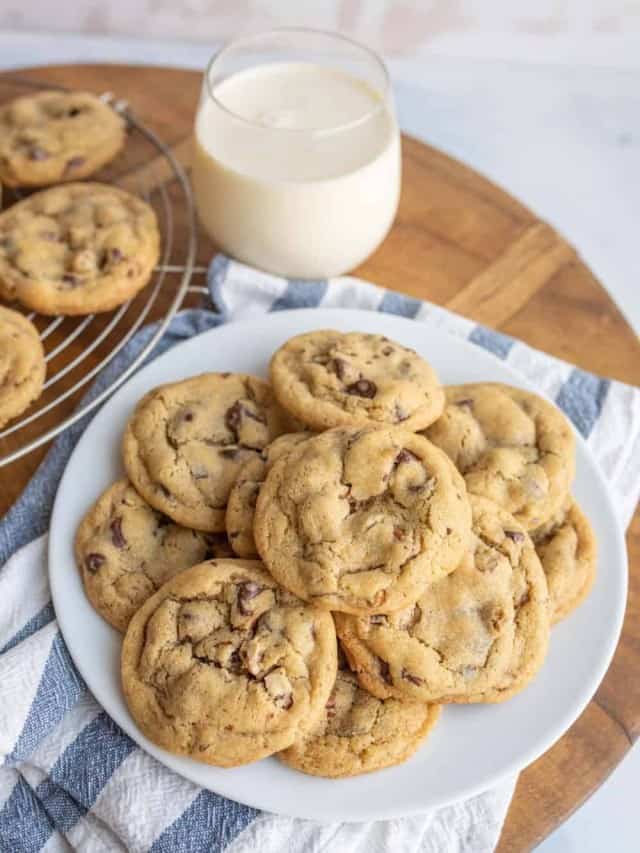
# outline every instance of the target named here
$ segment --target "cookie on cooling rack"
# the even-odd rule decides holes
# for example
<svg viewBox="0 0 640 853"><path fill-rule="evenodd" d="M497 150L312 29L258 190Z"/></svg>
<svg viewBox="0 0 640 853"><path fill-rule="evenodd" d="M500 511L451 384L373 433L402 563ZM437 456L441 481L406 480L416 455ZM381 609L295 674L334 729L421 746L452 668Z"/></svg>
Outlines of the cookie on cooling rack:
<svg viewBox="0 0 640 853"><path fill-rule="evenodd" d="M124 144L126 126L122 117L95 95L84 92L46 91L19 97L0 107L0 180L9 187L46 186L64 181L76 180L88 177L114 158Z"/></svg>
<svg viewBox="0 0 640 853"><path fill-rule="evenodd" d="M13 310L0 306L0 427L23 412L41 393L46 371L44 352L37 329L26 317Z"/></svg>
<svg viewBox="0 0 640 853"><path fill-rule="evenodd" d="M111 310L131 298L146 285L158 259L160 239L156 216L151 207L139 198L115 187L97 183L71 183L36 193L0 213L0 294L7 299L14 299L42 314L83 315Z"/></svg>

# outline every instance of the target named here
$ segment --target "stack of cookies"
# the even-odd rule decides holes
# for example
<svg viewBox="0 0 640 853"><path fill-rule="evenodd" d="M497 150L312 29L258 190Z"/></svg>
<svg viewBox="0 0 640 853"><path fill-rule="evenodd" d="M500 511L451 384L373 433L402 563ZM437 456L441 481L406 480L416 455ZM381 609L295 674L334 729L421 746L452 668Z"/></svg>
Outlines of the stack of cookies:
<svg viewBox="0 0 640 853"><path fill-rule="evenodd" d="M127 301L146 285L158 260L160 240L156 217L151 207L137 197L108 184L81 182L114 158L124 146L127 130L123 118L96 96L89 93L49 91L22 96L0 107L0 183L10 187L46 187L0 213L0 296L8 301L17 301L27 309L46 315L84 315L111 310ZM45 375L45 359L37 328L19 312L5 308L0 309L0 426L20 414L41 394Z"/></svg>
<svg viewBox="0 0 640 853"><path fill-rule="evenodd" d="M139 402L127 425L121 446L127 477L108 488L81 523L76 540L77 559L88 597L96 610L124 635L121 683L132 715L145 735L170 751L220 766L237 766L275 753L290 766L311 774L340 778L379 769L408 759L433 728L443 703L503 702L524 688L544 663L551 623L568 614L586 596L595 574L594 534L569 492L574 470L573 432L561 412L531 392L492 383L442 388L430 366L418 354L383 336L321 331L296 336L271 358L270 383L242 374L206 374L152 390Z"/></svg>

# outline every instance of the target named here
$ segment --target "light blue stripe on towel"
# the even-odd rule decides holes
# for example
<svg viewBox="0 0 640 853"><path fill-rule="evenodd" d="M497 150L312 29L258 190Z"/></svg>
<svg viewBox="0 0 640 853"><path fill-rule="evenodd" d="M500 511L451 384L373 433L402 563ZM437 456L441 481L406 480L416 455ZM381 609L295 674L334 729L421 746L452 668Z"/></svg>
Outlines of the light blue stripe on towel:
<svg viewBox="0 0 640 853"><path fill-rule="evenodd" d="M26 623L23 626L0 650L0 655L7 652L36 632L51 622L55 616L52 603L48 602L45 606Z"/></svg>
<svg viewBox="0 0 640 853"><path fill-rule="evenodd" d="M413 319L419 310L422 304L420 301L410 296L391 291L387 291L384 295L382 300L378 308L378 312L388 313Z"/></svg>
<svg viewBox="0 0 640 853"><path fill-rule="evenodd" d="M36 793L57 828L64 833L68 832L93 805L102 790L120 765L136 747L132 740L118 728L106 713L102 712L88 724L65 750L51 769L48 779L37 786Z"/></svg>
<svg viewBox="0 0 640 853"><path fill-rule="evenodd" d="M149 853L219 853L261 813L254 809L227 799L203 789L195 798L185 812L159 836L150 849Z"/></svg>
<svg viewBox="0 0 640 853"><path fill-rule="evenodd" d="M576 368L574 368L556 396L556 403L561 408L574 424L584 438L587 439L600 415L611 384L610 380L601 378Z"/></svg>
<svg viewBox="0 0 640 853"><path fill-rule="evenodd" d="M303 308L313 308L319 306L327 290L328 284L327 280L311 280L289 279L287 285L285 292L277 299L273 303L270 310L273 312L283 310Z"/></svg>
<svg viewBox="0 0 640 853"><path fill-rule="evenodd" d="M24 778L21 775L0 812L0 850L4 853L35 853L43 848L55 828L42 804Z"/></svg>
<svg viewBox="0 0 640 853"><path fill-rule="evenodd" d="M502 359L506 359L515 342L515 340L501 333L483 326L478 325L474 329L469 337L469 341L478 345Z"/></svg>
<svg viewBox="0 0 640 853"><path fill-rule="evenodd" d="M40 742L60 721L69 709L74 706L86 688L82 679L72 662L61 635L57 633L55 637L34 698L21 733L12 752L6 758L5 763L11 765L27 759Z"/></svg>

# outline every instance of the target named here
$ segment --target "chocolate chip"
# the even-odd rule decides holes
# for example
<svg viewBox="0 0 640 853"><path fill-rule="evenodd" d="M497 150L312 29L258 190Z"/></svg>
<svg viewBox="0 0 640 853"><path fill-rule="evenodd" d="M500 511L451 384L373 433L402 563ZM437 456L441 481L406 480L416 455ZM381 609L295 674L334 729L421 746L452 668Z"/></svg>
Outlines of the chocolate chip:
<svg viewBox="0 0 640 853"><path fill-rule="evenodd" d="M382 351L383 355L388 356L394 352L394 348L390 346L385 346Z"/></svg>
<svg viewBox="0 0 640 853"><path fill-rule="evenodd" d="M254 412L250 409L243 406L242 409L243 414L249 418L262 424L266 424L266 419L263 415Z"/></svg>
<svg viewBox="0 0 640 853"><path fill-rule="evenodd" d="M40 146L34 145L28 150L28 156L30 160L35 161L42 161L48 159L50 155L47 151Z"/></svg>
<svg viewBox="0 0 640 853"><path fill-rule="evenodd" d="M360 379L346 387L347 393L369 399L375 397L377 390L376 384L369 380L364 379Z"/></svg>
<svg viewBox="0 0 640 853"><path fill-rule="evenodd" d="M396 403L394 410L395 414L395 419L398 423L408 419L409 415Z"/></svg>
<svg viewBox="0 0 640 853"><path fill-rule="evenodd" d="M183 413L183 420L188 422L192 422L194 417L193 412L189 410L187 410L187 411Z"/></svg>
<svg viewBox="0 0 640 853"><path fill-rule="evenodd" d="M232 460L236 458L240 455L241 451L237 448L222 448L219 452L220 456L224 458L230 459Z"/></svg>
<svg viewBox="0 0 640 853"><path fill-rule="evenodd" d="M473 408L473 398L463 398L465 399L458 400L454 402L454 405L461 407L466 407Z"/></svg>
<svg viewBox="0 0 640 853"><path fill-rule="evenodd" d="M75 286L78 282L78 277L70 273L65 273L62 277L62 281L68 284Z"/></svg>
<svg viewBox="0 0 640 853"><path fill-rule="evenodd" d="M403 529L398 527L394 527L393 531L393 535L396 540L401 541L405 538L406 534L406 533Z"/></svg>
<svg viewBox="0 0 640 853"><path fill-rule="evenodd" d="M254 582L250 581L240 585L237 598L238 608L243 615L250 615L252 611L248 604L249 600L250 601L262 592L263 588Z"/></svg>
<svg viewBox="0 0 640 853"><path fill-rule="evenodd" d="M402 671L402 678L403 678L416 686L420 686L424 684L424 680L413 674L409 672L404 668Z"/></svg>
<svg viewBox="0 0 640 853"><path fill-rule="evenodd" d="M69 159L66 164L65 168L65 172L69 172L74 170L78 168L84 164L86 158L80 156L76 156Z"/></svg>
<svg viewBox="0 0 640 853"><path fill-rule="evenodd" d="M419 461L418 457L410 451L405 448L403 448L397 455L395 459L395 465L398 465L402 463L407 463L413 461Z"/></svg>
<svg viewBox="0 0 640 853"><path fill-rule="evenodd" d="M228 429L236 434L241 422L243 410L240 402L236 401L227 411L225 415L225 423Z"/></svg>
<svg viewBox="0 0 640 853"><path fill-rule="evenodd" d="M84 110L81 108L77 107L73 107L68 110L67 115L67 116L72 118L76 117L81 114Z"/></svg>
<svg viewBox="0 0 640 853"><path fill-rule="evenodd" d="M288 710L292 707L293 703L293 697L291 693L287 695L279 696L275 698L276 704L279 704L282 709Z"/></svg>
<svg viewBox="0 0 640 853"><path fill-rule="evenodd" d="M115 547L122 549L127 546L127 542L122 531L122 517L116 517L111 523L110 527L112 541Z"/></svg>
<svg viewBox="0 0 640 853"><path fill-rule="evenodd" d="M240 673L242 669L242 662L240 654L238 650L234 650L229 657L228 662L228 670L236 674Z"/></svg>
<svg viewBox="0 0 640 853"><path fill-rule="evenodd" d="M337 357L332 360L331 365L333 371L341 381L344 379L346 374L347 362L343 359Z"/></svg>
<svg viewBox="0 0 640 853"><path fill-rule="evenodd" d="M378 657L379 670L380 676L387 684L392 685L393 681L390 672L390 668L388 662Z"/></svg>
<svg viewBox="0 0 640 853"><path fill-rule="evenodd" d="M504 530L505 536L506 536L516 543L519 543L525 540L525 534L519 531L508 530Z"/></svg>
<svg viewBox="0 0 640 853"><path fill-rule="evenodd" d="M93 574L97 572L104 563L105 559L104 555L97 553L89 553L85 559L85 564L86 568L89 572Z"/></svg>
<svg viewBox="0 0 640 853"><path fill-rule="evenodd" d="M451 535L452 531L452 528L448 527L446 527L446 534L447 536Z"/></svg>

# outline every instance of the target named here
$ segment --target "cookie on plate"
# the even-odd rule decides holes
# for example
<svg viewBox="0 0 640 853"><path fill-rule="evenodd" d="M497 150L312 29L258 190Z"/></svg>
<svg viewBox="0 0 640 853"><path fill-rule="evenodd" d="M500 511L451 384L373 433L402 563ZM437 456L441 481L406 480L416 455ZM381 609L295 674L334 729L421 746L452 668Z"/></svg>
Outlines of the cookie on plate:
<svg viewBox="0 0 640 853"><path fill-rule="evenodd" d="M256 501L262 484L268 472L274 463L298 444L310 437L313 433L305 432L283 434L264 449L260 455L249 459L240 467L238 474L229 494L226 513L226 530L233 552L240 557L254 557L258 556L253 533L253 529Z"/></svg>
<svg viewBox="0 0 640 853"><path fill-rule="evenodd" d="M129 477L138 492L154 507L184 526L211 532L224 532L227 500L241 465L249 459L258 458L265 447L279 435L288 431L287 418L276 402L268 385L261 379L244 374L208 373L154 389L139 402L126 427L122 443L124 464Z"/></svg>
<svg viewBox="0 0 640 853"><path fill-rule="evenodd" d="M46 366L43 348L37 329L26 317L16 311L0 306L0 427L23 412L31 403L39 397L42 390L46 372Z"/></svg>
<svg viewBox="0 0 640 853"><path fill-rule="evenodd" d="M146 737L169 751L226 768L248 763L289 747L299 734L315 724L322 713L335 682L337 667L336 636L331 614L312 608L279 587L257 561L221 560L200 564L175 576L143 605L131 620L123 642L121 662L124 692L131 714Z"/></svg>
<svg viewBox="0 0 640 853"><path fill-rule="evenodd" d="M336 778L353 776L395 765L407 760L418 749L437 721L441 710L437 705L392 698L380 700L361 688L355 674L341 660L333 690L320 719L311 731L276 756L288 765L311 775Z"/></svg>
<svg viewBox="0 0 640 853"><path fill-rule="evenodd" d="M391 611L415 602L427 586L454 569L469 545L471 513L463 480L446 456L422 436L397 428L340 428L330 430L307 440L273 465L259 492L253 531L258 551L275 578L295 594L323 608L354 613Z"/></svg>
<svg viewBox="0 0 640 853"><path fill-rule="evenodd" d="M548 592L544 574L530 537L511 515L485 499L469 496L473 512L473 545L456 570L427 589L414 605L399 612L358 617L335 613L336 625L341 642L364 688L382 698L393 696L427 702L501 702L523 689L542 665L548 644L549 628Z"/></svg>
<svg viewBox="0 0 640 853"><path fill-rule="evenodd" d="M207 535L175 524L163 514L151 508L138 494L125 478L111 485L98 499L85 516L78 528L75 541L75 554L87 596L96 611L117 630L125 631L131 616L161 585L178 572L217 554L220 550L217 542L210 543Z"/></svg>
<svg viewBox="0 0 640 853"><path fill-rule="evenodd" d="M567 616L582 603L589 593L595 579L597 559L597 542L592 526L573 498L569 498L564 508L544 525L531 533L531 535L546 575L549 591L552 623L556 623Z"/></svg>
<svg viewBox="0 0 640 853"><path fill-rule="evenodd" d="M468 491L491 499L510 512L529 530L535 529L563 507L575 470L575 443L573 431L567 419L555 406L532 392L497 383L481 383L445 387L447 404L444 413L424 434L447 454L464 476Z"/></svg>
<svg viewBox="0 0 640 853"><path fill-rule="evenodd" d="M95 95L85 92L44 91L19 97L0 107L0 181L11 187L45 186L65 181L82 179L92 174L115 157L124 144L126 126L123 118Z"/></svg>
<svg viewBox="0 0 640 853"><path fill-rule="evenodd" d="M444 408L444 395L435 372L426 361L415 352L383 336L358 332L343 333L331 329L301 334L287 341L271 358L270 378L276 395L283 406L302 422L315 431L342 425L399 425L410 430L418 430L426 427L438 418Z"/></svg>
<svg viewBox="0 0 640 853"><path fill-rule="evenodd" d="M139 198L112 186L94 183L72 183L41 191L19 202L0 214L0 293L4 298L17 300L28 307L43 314L81 315L111 310L131 298L147 284L159 255L159 232L155 215L151 207Z"/></svg>

